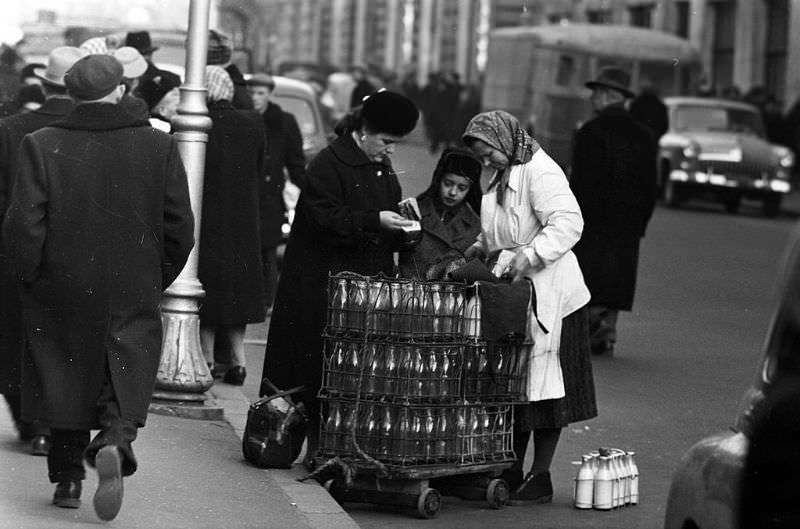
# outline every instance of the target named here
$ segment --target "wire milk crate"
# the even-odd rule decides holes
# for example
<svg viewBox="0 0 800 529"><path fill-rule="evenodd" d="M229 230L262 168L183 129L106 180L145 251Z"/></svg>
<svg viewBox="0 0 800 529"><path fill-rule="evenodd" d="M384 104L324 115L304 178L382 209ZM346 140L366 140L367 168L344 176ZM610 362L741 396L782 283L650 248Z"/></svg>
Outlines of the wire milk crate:
<svg viewBox="0 0 800 529"><path fill-rule="evenodd" d="M466 286L460 283L426 282L393 278L370 277L344 272L329 277L326 335L332 336L367 337L373 340L383 340L429 342L459 341L463 338L463 317Z"/></svg>

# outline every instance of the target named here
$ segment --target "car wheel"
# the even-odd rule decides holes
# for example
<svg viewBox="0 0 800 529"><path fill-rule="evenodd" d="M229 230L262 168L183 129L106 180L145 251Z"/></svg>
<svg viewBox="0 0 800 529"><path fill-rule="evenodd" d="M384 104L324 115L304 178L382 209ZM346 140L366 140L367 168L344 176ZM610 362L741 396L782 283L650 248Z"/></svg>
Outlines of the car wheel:
<svg viewBox="0 0 800 529"><path fill-rule="evenodd" d="M681 189L679 189L679 185L668 178L664 183L664 201L666 205L673 208L678 206L683 201L684 197Z"/></svg>
<svg viewBox="0 0 800 529"><path fill-rule="evenodd" d="M773 218L777 216L780 211L782 200L782 195L776 194L772 194L766 196L763 201L763 212L765 216L769 218Z"/></svg>

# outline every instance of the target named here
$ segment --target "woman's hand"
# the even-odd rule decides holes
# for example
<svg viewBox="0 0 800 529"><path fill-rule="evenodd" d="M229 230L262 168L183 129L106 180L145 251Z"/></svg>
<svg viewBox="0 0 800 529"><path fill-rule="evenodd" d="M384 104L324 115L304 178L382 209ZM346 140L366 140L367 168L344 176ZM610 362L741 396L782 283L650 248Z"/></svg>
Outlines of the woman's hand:
<svg viewBox="0 0 800 529"><path fill-rule="evenodd" d="M534 268L523 249L520 249L516 251L514 258L503 273L503 276L512 278L512 281L517 281L523 279L527 274L531 272Z"/></svg>
<svg viewBox="0 0 800 529"><path fill-rule="evenodd" d="M405 218L399 214L393 211L385 210L387 211L380 211L379 214L380 226L384 229L391 231L398 231L405 227L409 227L414 225L414 222Z"/></svg>

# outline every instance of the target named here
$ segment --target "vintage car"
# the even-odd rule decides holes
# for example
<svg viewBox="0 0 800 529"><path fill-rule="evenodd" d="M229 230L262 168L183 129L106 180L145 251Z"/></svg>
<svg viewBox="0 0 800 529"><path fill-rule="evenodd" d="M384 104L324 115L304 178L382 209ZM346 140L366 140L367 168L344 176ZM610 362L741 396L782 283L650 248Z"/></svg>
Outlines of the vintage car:
<svg viewBox="0 0 800 529"><path fill-rule="evenodd" d="M759 110L752 105L715 98L683 97L667 97L664 101L668 108L670 129L660 140L659 169L659 182L665 203L673 208L690 197L709 197L723 204L728 212L737 212L743 198L761 200L765 216L773 217L779 213L783 196L791 191L790 179L795 158L790 148L768 143Z"/></svg>
<svg viewBox="0 0 800 529"><path fill-rule="evenodd" d="M781 297L773 315L752 385L745 391L733 426L727 431L714 434L694 444L680 459L670 485L666 507L664 529L743 529L769 527L798 527L800 507L796 469L798 424L800 377L800 239L800 231L796 231L783 266L784 274L779 290ZM770 524L755 523L747 514L755 511L763 519L773 520ZM743 513L748 523L741 523ZM790 398L786 400L788 386Z"/></svg>

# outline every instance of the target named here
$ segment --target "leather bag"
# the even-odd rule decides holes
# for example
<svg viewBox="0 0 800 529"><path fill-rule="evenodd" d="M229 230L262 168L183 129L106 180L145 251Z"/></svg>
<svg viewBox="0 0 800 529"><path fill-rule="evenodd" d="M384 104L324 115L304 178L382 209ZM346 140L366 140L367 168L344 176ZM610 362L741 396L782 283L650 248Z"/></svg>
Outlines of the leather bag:
<svg viewBox="0 0 800 529"><path fill-rule="evenodd" d="M306 435L307 418L303 404L296 404L291 400L291 395L304 391L306 387L300 386L287 390L280 390L265 378L262 382L262 387L267 389L265 396L250 405L242 441L243 456L246 460L261 468L290 468L299 455Z"/></svg>

